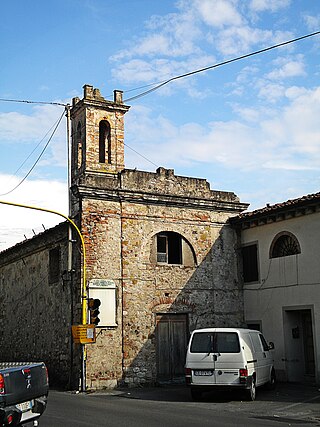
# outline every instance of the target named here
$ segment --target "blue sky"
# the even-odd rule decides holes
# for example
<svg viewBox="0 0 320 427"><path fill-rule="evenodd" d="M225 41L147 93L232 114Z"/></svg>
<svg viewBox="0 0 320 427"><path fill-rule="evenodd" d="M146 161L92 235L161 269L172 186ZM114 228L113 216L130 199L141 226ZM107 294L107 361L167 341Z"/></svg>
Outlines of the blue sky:
<svg viewBox="0 0 320 427"><path fill-rule="evenodd" d="M88 83L100 89L104 97L111 99L114 88L123 90L125 100L143 91L133 89L208 66L313 32L320 30L320 2L316 0L75 0L12 0L0 4L2 23L0 30L2 64L0 71L0 98L70 103L73 96L82 96L82 86ZM242 202L250 203L250 209L320 191L319 161L320 157L320 35L171 83L152 93L128 103L132 107L126 116L125 143L126 167L155 171L156 165L174 169L177 175L207 178L212 189L236 192ZM64 118L44 154L26 180L13 191L28 172L48 140L52 128L64 111L59 106L0 102L0 199L52 209L67 214L67 153ZM0 210L0 250L59 222L61 217L1 205ZM139 156L130 147L143 155Z"/></svg>

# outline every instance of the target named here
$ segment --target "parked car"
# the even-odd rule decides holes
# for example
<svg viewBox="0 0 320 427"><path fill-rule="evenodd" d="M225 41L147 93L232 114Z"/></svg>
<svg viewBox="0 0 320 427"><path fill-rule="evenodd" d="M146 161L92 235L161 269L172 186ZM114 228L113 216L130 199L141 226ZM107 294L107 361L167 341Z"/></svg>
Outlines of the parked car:
<svg viewBox="0 0 320 427"><path fill-rule="evenodd" d="M256 387L266 384L273 388L276 379L272 352L270 350L274 348L272 343L268 344L260 331L236 328L207 328L203 329L194 330L191 335L187 350L185 370L186 382L191 389L192 398L196 400L200 398L203 392L222 388L243 389L246 396L249 400L255 400L256 394Z"/></svg>
<svg viewBox="0 0 320 427"><path fill-rule="evenodd" d="M47 368L44 363L6 362L0 364L0 427L9 426L13 427L22 425L26 423L33 422L34 426L38 426L38 420L46 408L47 398L49 389Z"/></svg>

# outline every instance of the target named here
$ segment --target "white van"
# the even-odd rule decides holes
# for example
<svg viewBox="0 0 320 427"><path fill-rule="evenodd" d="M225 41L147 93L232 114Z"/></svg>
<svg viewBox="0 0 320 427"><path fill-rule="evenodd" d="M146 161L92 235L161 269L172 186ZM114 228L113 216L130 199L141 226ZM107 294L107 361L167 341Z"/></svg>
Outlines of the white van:
<svg viewBox="0 0 320 427"><path fill-rule="evenodd" d="M275 373L271 351L274 347L272 343L268 345L261 332L255 330L232 328L207 328L192 331L188 346L186 358L185 373L187 385L191 387L191 392L192 398L196 400L200 398L203 392L215 389L219 387L224 388L231 387L233 388L244 389L249 400L255 400L256 392L256 387L266 384L273 388L275 381Z"/></svg>

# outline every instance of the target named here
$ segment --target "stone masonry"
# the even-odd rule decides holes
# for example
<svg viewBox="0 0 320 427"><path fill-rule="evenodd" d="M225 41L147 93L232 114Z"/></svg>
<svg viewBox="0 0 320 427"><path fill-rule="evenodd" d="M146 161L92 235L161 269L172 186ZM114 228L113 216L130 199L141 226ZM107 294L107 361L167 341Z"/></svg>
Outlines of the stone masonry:
<svg viewBox="0 0 320 427"><path fill-rule="evenodd" d="M157 321L161 316L182 314L186 316L188 332L197 327L214 326L239 326L243 324L243 298L237 275L237 261L235 252L236 236L227 223L228 218L244 210L248 205L240 203L235 193L211 190L208 182L204 179L176 176L172 169L159 168L155 173L124 169L123 160L123 117L129 107L123 105L119 91L115 91L115 102L105 101L98 91L86 85L83 100L74 99L71 115L73 123L73 135L81 128L82 141L73 137L73 153L77 145L83 148L81 166L74 157L72 168L73 215L78 221L85 240L87 256L87 277L89 282L93 279L105 279L116 284L116 325L100 328L96 344L87 345L87 387L92 388L114 387L120 384L136 385L154 383L159 380L161 351ZM183 261L175 264L157 262L157 236L162 233L173 233L181 237L184 250ZM109 164L99 162L99 124L101 120L108 120L111 128L111 155ZM169 343L163 342L166 347L171 351Z"/></svg>
<svg viewBox="0 0 320 427"><path fill-rule="evenodd" d="M1 332L1 361L44 360L48 366L51 384L77 389L82 376L81 369L85 365L86 388L91 389L111 388L120 385L134 386L182 380L187 338L192 329L209 326L243 326L243 294L238 275L236 250L237 237L227 220L247 208L234 193L212 190L205 179L177 176L172 169L159 168L153 172L126 169L124 159L124 116L130 107L123 104L121 91L114 91L114 101L104 99L97 88L85 84L82 99L74 97L71 108L72 136L71 159L71 217L80 229L86 249L86 281L88 296L101 299L100 315L102 320L96 329L96 342L85 346L85 351L72 339L71 326L82 322L83 255L77 236L69 239L67 223L63 223L1 253L0 258L0 287L3 308L0 312ZM71 241L73 248L71 270L68 264Z"/></svg>
<svg viewBox="0 0 320 427"><path fill-rule="evenodd" d="M65 222L57 226L2 252L0 259L0 278L1 310L0 314L1 334L0 342L1 346L0 356L2 361L45 361L49 372L50 385L71 388L78 388L78 381L81 364L79 349L73 344L70 325L78 320L80 299L77 286L73 286L73 278L67 271L67 244L68 228ZM50 263L50 254L55 255L53 261L60 270L52 271L52 259Z"/></svg>

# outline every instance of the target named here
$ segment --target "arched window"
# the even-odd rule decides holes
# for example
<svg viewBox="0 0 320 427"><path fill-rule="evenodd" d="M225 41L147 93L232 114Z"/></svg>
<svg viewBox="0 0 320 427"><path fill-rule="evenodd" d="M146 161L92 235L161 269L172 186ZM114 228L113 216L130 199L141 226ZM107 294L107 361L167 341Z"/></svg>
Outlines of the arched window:
<svg viewBox="0 0 320 427"><path fill-rule="evenodd" d="M281 232L275 236L270 248L270 258L275 258L282 257L299 254L301 253L301 249L298 241L296 237L292 233L288 232Z"/></svg>
<svg viewBox="0 0 320 427"><path fill-rule="evenodd" d="M152 254L152 258L155 263L162 264L168 264L190 266L196 266L196 259L194 251L192 247L189 243L184 237L177 233L170 231L164 231L155 235L154 238Z"/></svg>
<svg viewBox="0 0 320 427"><path fill-rule="evenodd" d="M76 153L77 164L78 168L80 168L82 164L83 158L82 136L81 127L81 123L79 122L77 126L76 139L76 145L77 155Z"/></svg>
<svg viewBox="0 0 320 427"><path fill-rule="evenodd" d="M110 133L110 125L108 121L102 120L99 124L99 162L102 163L110 163L110 140L111 142ZM106 154L107 152L107 156L106 158Z"/></svg>

